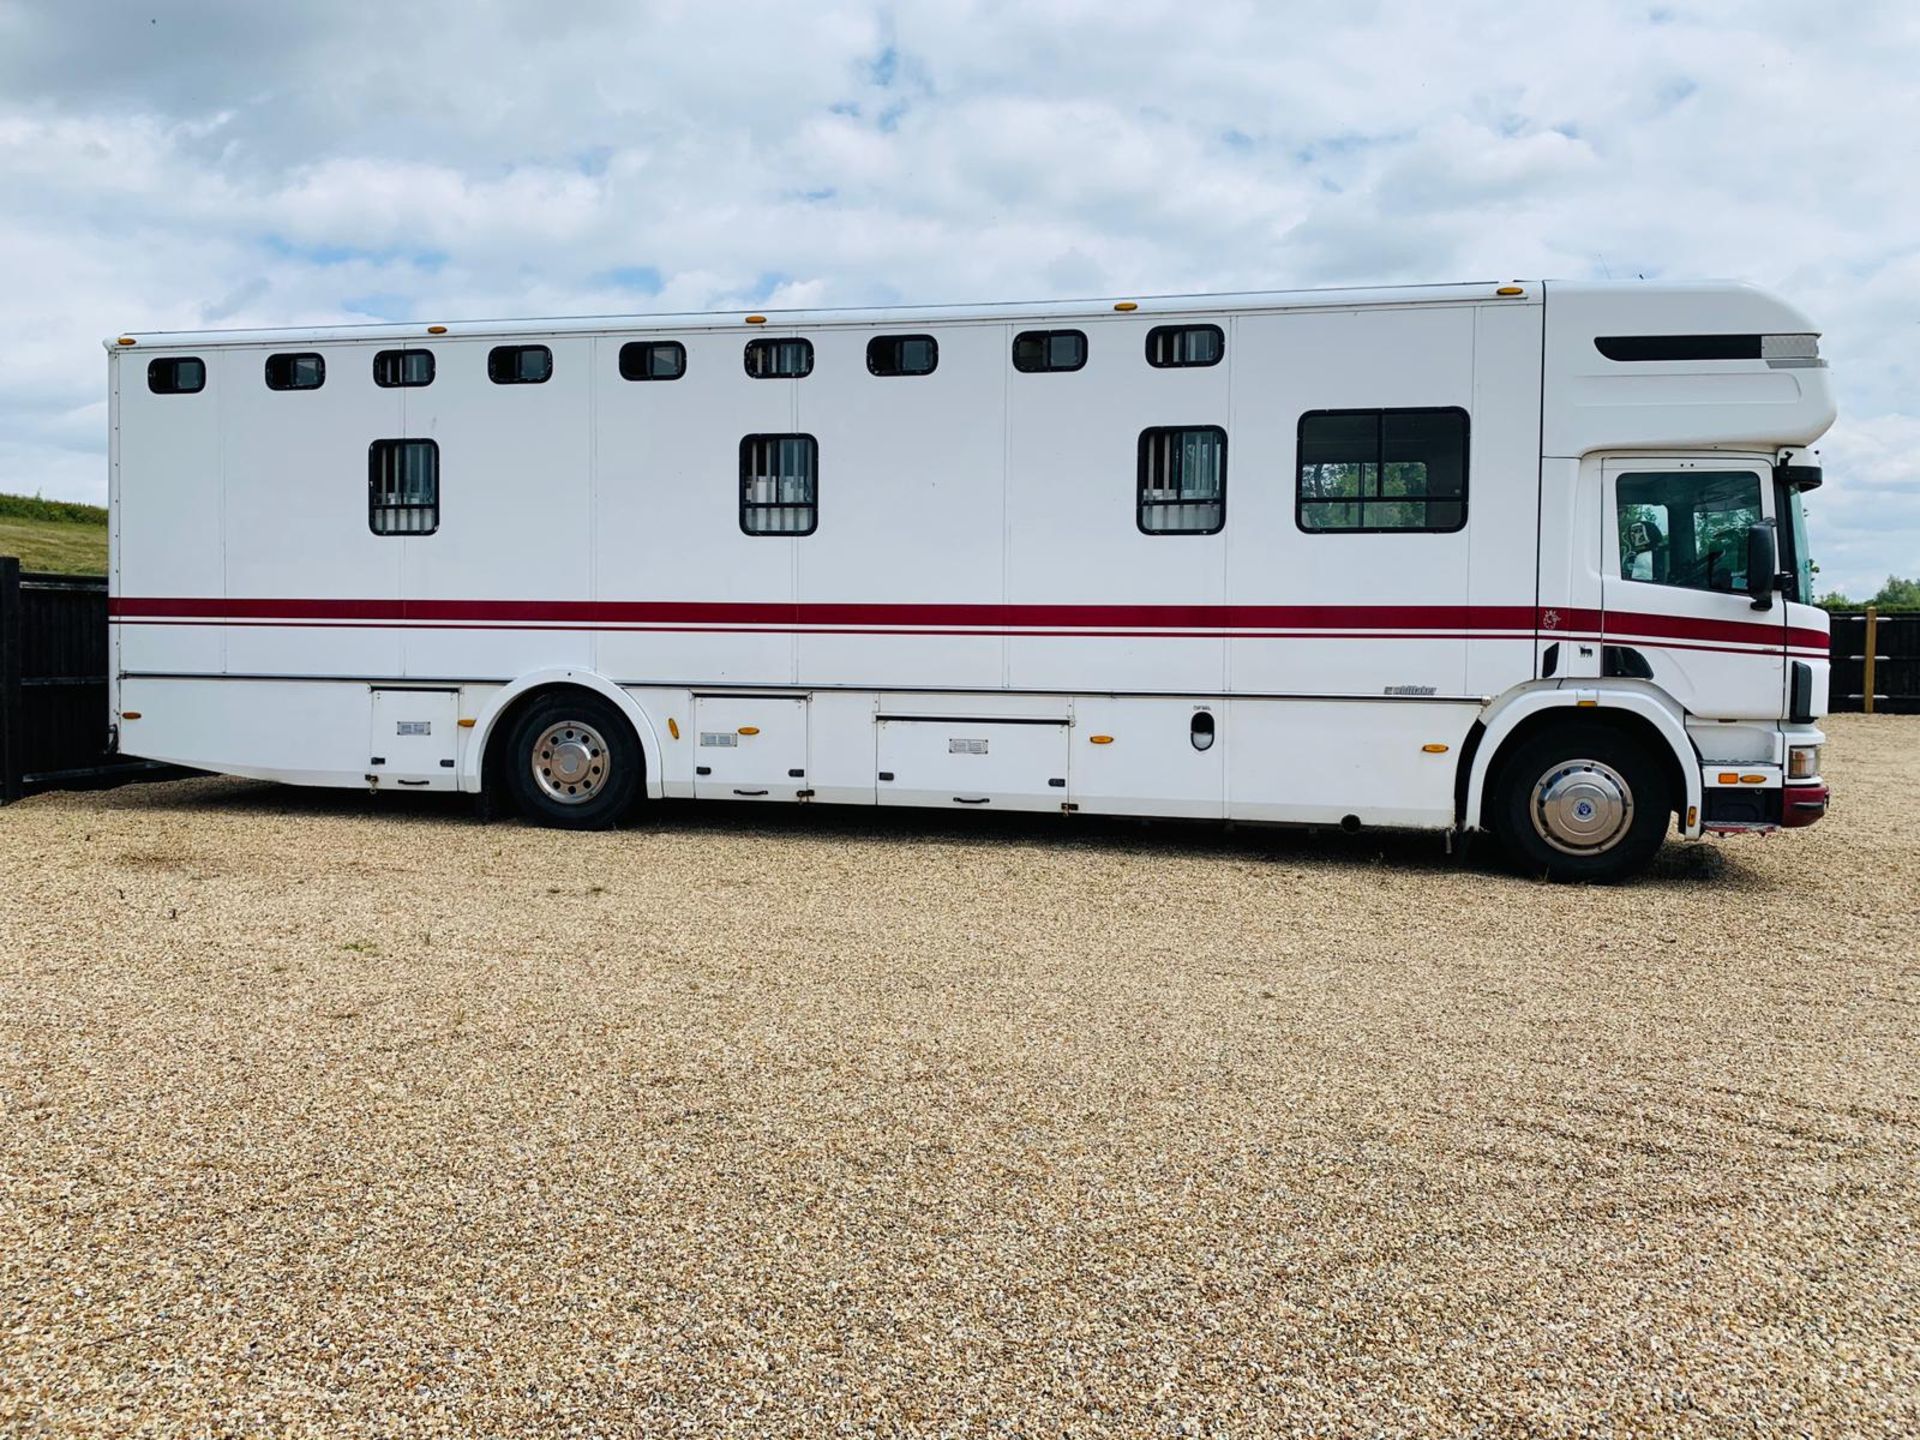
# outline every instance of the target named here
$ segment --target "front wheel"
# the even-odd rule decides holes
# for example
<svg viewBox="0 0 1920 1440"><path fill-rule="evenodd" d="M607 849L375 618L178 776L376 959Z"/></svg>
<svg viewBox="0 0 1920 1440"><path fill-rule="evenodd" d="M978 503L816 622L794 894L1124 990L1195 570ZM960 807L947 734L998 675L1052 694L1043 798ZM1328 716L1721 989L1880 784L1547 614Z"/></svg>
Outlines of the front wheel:
<svg viewBox="0 0 1920 1440"><path fill-rule="evenodd" d="M1577 722L1547 730L1526 741L1502 764L1494 799L1493 826L1508 850L1525 871L1557 880L1611 883L1639 873L1651 862L1664 841L1674 803L1666 770L1640 741L1603 723Z"/></svg>
<svg viewBox="0 0 1920 1440"><path fill-rule="evenodd" d="M538 697L521 712L506 737L502 769L517 806L528 819L547 826L574 829L599 829L612 825L630 809L638 796L644 761L628 721L605 698L582 691L564 691Z"/></svg>

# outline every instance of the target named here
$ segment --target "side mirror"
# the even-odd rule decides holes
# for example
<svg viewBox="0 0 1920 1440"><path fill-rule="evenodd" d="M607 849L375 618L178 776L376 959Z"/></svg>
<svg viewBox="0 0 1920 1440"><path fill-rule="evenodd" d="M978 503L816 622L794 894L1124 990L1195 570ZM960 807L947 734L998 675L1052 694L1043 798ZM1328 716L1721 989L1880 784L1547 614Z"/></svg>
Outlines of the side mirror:
<svg viewBox="0 0 1920 1440"><path fill-rule="evenodd" d="M1770 524L1753 524L1748 529L1746 574L1752 609L1769 611L1774 603L1774 593L1777 586L1777 556L1774 529Z"/></svg>

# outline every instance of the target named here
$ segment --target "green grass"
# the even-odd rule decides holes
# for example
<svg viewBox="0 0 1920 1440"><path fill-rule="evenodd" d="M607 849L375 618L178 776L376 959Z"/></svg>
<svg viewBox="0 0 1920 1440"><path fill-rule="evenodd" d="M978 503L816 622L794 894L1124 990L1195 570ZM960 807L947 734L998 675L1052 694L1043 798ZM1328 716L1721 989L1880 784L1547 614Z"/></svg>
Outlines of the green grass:
<svg viewBox="0 0 1920 1440"><path fill-rule="evenodd" d="M104 574L107 562L107 512L104 507L0 494L0 555L18 556L24 570L66 573Z"/></svg>

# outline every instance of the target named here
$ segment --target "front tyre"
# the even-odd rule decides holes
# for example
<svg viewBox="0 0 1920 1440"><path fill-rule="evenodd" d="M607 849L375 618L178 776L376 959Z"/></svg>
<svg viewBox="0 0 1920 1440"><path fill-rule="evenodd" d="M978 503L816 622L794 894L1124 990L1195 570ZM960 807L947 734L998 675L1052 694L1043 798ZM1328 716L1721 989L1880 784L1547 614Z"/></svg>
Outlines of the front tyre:
<svg viewBox="0 0 1920 1440"><path fill-rule="evenodd" d="M588 692L568 690L539 696L520 712L507 735L501 769L518 810L531 821L555 828L598 829L614 825L632 806L639 794L645 760L628 720L608 700Z"/></svg>
<svg viewBox="0 0 1920 1440"><path fill-rule="evenodd" d="M1674 806L1667 771L1642 742L1605 724L1583 720L1552 728L1527 740L1503 762L1494 800L1493 826L1509 852L1525 871L1559 881L1610 883L1629 878L1647 868L1663 843Z"/></svg>

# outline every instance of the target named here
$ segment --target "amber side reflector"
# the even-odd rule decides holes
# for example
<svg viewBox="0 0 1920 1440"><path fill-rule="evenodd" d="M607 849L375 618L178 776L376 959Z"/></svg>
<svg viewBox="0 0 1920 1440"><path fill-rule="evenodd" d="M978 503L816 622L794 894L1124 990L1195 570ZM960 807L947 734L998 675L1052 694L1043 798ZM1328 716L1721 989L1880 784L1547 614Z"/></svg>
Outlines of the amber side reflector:
<svg viewBox="0 0 1920 1440"><path fill-rule="evenodd" d="M1749 774L1739 776L1740 783L1749 785L1766 783L1767 776L1758 774Z"/></svg>
<svg viewBox="0 0 1920 1440"><path fill-rule="evenodd" d="M753 726L744 726L739 728L738 733L743 736L752 736L760 733L759 727Z"/></svg>
<svg viewBox="0 0 1920 1440"><path fill-rule="evenodd" d="M116 343L121 346L134 346L137 342L133 337L123 336L117 339Z"/></svg>
<svg viewBox="0 0 1920 1440"><path fill-rule="evenodd" d="M1718 783L1725 785L1729 785L1738 783L1739 777L1737 772L1720 772L1717 777Z"/></svg>
<svg viewBox="0 0 1920 1440"><path fill-rule="evenodd" d="M762 324L766 323L766 317L763 315L750 315L745 318L745 323L750 324Z"/></svg>
<svg viewBox="0 0 1920 1440"><path fill-rule="evenodd" d="M1092 744L1099 745L1104 745L1113 743L1114 737L1110 735L1098 734L1089 737Z"/></svg>
<svg viewBox="0 0 1920 1440"><path fill-rule="evenodd" d="M1114 310L1121 312L1129 312L1137 310L1137 302L1125 301L1114 303Z"/></svg>
<svg viewBox="0 0 1920 1440"><path fill-rule="evenodd" d="M1524 287L1516 285L1510 285L1497 288L1495 293L1499 296L1506 297L1524 295Z"/></svg>
<svg viewBox="0 0 1920 1440"><path fill-rule="evenodd" d="M1450 748L1447 744L1441 743L1429 743L1422 746L1423 753L1434 754L1439 754L1446 753Z"/></svg>
<svg viewBox="0 0 1920 1440"><path fill-rule="evenodd" d="M1686 819L1686 828L1691 829L1697 823L1698 811L1698 806L1689 806Z"/></svg>
<svg viewBox="0 0 1920 1440"><path fill-rule="evenodd" d="M447 327L444 325L431 325L427 327L427 334L439 335L447 333Z"/></svg>
<svg viewBox="0 0 1920 1440"><path fill-rule="evenodd" d="M121 713L122 720L136 720L141 718L142 712L136 711L126 711Z"/></svg>
<svg viewBox="0 0 1920 1440"><path fill-rule="evenodd" d="M457 724L459 728L473 728L476 723L476 719L472 717L465 717L457 719Z"/></svg>
<svg viewBox="0 0 1920 1440"><path fill-rule="evenodd" d="M1595 699L1584 699L1575 701L1578 708L1593 708L1597 707L1599 702Z"/></svg>
<svg viewBox="0 0 1920 1440"><path fill-rule="evenodd" d="M677 722L674 718L670 717L668 723L668 727L672 738L676 740L680 738L680 731Z"/></svg>

